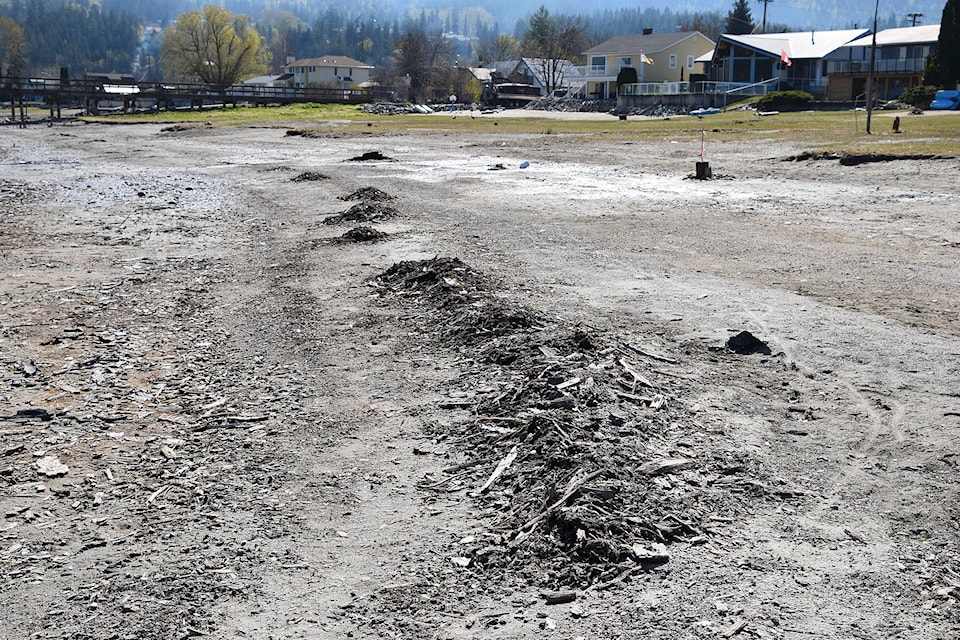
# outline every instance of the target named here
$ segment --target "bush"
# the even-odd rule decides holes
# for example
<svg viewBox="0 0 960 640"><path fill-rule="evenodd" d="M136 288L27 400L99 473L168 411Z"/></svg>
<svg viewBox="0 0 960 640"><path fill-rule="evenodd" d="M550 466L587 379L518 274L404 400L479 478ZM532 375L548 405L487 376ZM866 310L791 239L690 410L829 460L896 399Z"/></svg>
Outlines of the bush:
<svg viewBox="0 0 960 640"><path fill-rule="evenodd" d="M638 74L635 68L631 67L622 67L619 72L616 80L618 91L625 84L634 84L639 83Z"/></svg>
<svg viewBox="0 0 960 640"><path fill-rule="evenodd" d="M922 109L928 108L930 103L933 99L937 91L937 87L928 85L924 86L921 85L912 87L904 91L900 96L899 101Z"/></svg>
<svg viewBox="0 0 960 640"><path fill-rule="evenodd" d="M794 111L804 109L815 98L809 93L802 91L792 90L794 91L782 91L769 93L759 98L755 103L757 109L761 111Z"/></svg>

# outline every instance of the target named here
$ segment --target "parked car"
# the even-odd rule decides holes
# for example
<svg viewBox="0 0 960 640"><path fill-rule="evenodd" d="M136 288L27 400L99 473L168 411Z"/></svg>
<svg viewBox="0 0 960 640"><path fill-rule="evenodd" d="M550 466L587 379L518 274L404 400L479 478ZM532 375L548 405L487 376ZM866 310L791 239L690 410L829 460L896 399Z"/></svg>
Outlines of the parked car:
<svg viewBox="0 0 960 640"><path fill-rule="evenodd" d="M952 90L940 90L935 94L934 98L929 107L932 110L957 110L960 106L960 91Z"/></svg>

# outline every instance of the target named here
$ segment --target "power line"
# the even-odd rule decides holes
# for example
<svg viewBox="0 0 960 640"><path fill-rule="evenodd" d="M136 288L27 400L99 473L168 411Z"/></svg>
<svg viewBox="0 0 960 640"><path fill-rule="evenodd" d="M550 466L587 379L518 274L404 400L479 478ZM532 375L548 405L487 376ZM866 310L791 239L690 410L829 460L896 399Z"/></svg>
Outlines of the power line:
<svg viewBox="0 0 960 640"><path fill-rule="evenodd" d="M916 26L919 20L924 14L917 12L907 13L907 17L911 20L911 27Z"/></svg>

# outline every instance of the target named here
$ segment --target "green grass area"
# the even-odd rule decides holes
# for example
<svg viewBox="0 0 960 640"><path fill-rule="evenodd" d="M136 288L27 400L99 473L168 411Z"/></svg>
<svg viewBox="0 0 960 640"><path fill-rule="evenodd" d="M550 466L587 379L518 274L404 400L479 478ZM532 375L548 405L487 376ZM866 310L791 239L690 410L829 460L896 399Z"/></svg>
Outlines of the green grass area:
<svg viewBox="0 0 960 640"><path fill-rule="evenodd" d="M699 139L701 130L706 130L711 141L763 141L794 142L813 152L883 153L960 155L960 112L915 116L897 112L873 111L870 136L866 132L866 113L862 111L818 111L788 112L762 117L751 111L729 111L698 119L687 115L660 119L631 117L624 122L612 115L607 119L553 119L531 112L529 117L498 117L495 113L472 118L464 111L455 119L446 114L385 116L366 114L358 106L317 104L262 108L248 107L86 117L85 121L108 123L210 123L214 126L270 126L325 130L335 127L342 134L397 133L412 132L444 134L458 132L572 136L584 139L675 140L680 142ZM893 118L900 115L900 133L892 132Z"/></svg>

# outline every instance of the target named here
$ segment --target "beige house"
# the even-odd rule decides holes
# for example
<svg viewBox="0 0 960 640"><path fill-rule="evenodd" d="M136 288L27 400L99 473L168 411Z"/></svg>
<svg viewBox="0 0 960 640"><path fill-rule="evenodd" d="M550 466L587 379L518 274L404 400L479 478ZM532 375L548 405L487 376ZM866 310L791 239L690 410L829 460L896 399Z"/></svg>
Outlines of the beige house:
<svg viewBox="0 0 960 640"><path fill-rule="evenodd" d="M290 86L297 88L319 87L332 88L350 88L360 85L369 81L371 71L374 67L347 56L329 55L316 58L298 59L289 59L284 67L284 74L291 74Z"/></svg>
<svg viewBox="0 0 960 640"><path fill-rule="evenodd" d="M587 64L581 79L587 81L586 90L587 97L610 99L617 95L616 78L623 67L631 67L636 69L639 83L678 82L688 80L690 73L697 73L700 67L696 62L697 58L713 51L715 43L699 31L689 31L657 34L649 32L641 34L616 36L584 52Z"/></svg>

